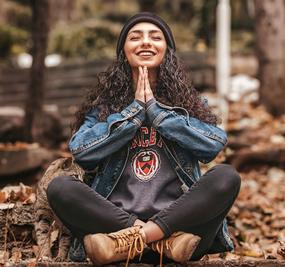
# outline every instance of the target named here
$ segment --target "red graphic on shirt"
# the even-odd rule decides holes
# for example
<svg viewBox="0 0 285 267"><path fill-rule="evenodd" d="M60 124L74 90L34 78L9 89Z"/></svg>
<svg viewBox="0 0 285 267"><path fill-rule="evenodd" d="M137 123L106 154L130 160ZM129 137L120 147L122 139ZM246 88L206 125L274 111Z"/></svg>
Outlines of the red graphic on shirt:
<svg viewBox="0 0 285 267"><path fill-rule="evenodd" d="M132 141L131 148L132 149L139 147L148 147L156 145L157 146L161 148L162 146L162 139L161 137L153 127L147 128L149 127L142 126L139 131L136 135Z"/></svg>
<svg viewBox="0 0 285 267"><path fill-rule="evenodd" d="M160 160L158 155L155 151L149 150L145 151L143 151L135 155L133 162L133 169L136 176L139 180L144 181L148 181L154 176L158 169L160 164Z"/></svg>

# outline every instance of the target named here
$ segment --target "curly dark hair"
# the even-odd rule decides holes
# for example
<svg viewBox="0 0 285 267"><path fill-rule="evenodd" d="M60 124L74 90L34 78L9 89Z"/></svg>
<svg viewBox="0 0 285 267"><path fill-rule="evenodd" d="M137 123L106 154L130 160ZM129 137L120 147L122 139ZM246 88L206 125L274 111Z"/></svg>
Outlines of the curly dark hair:
<svg viewBox="0 0 285 267"><path fill-rule="evenodd" d="M122 50L116 61L104 72L97 74L97 83L94 88L88 91L86 99L75 114L75 121L71 127L73 132L77 131L84 121L85 115L92 110L95 106L98 110L97 119L103 121L111 114L121 111L133 101L135 93L132 86L132 75L130 66L123 51ZM201 98L199 94L193 86L177 57L172 49L167 48L166 54L162 63L160 66L157 83L156 90L153 90L154 96L161 103L171 106L177 106L185 108L189 113L189 115L205 122L216 125L218 120L216 115L212 113L209 107Z"/></svg>

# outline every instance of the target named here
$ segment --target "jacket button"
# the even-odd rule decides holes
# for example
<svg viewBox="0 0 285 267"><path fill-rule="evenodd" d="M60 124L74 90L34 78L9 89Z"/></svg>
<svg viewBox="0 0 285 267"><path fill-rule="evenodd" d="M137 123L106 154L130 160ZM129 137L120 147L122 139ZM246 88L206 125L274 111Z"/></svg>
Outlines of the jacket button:
<svg viewBox="0 0 285 267"><path fill-rule="evenodd" d="M137 110L137 108L131 108L131 112L135 113Z"/></svg>

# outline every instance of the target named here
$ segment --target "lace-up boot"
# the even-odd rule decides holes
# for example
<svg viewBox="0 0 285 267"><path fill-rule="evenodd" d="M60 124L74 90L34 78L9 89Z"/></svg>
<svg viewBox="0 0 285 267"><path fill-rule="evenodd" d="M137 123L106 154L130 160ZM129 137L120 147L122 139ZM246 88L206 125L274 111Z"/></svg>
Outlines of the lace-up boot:
<svg viewBox="0 0 285 267"><path fill-rule="evenodd" d="M84 240L84 244L87 255L90 259L95 265L99 266L113 262L121 261L126 259L126 266L128 266L129 260L140 254L142 256L143 251L145 247L145 235L140 226L134 226L115 232L108 234L99 233L97 234L92 234L85 236Z"/></svg>
<svg viewBox="0 0 285 267"><path fill-rule="evenodd" d="M152 250L156 251L156 252L160 253L160 266L162 266L162 261L163 255L177 262L181 263L185 262L190 259L201 239L199 236L194 235L190 233L180 232L174 232L169 238L160 240L152 243L151 246Z"/></svg>

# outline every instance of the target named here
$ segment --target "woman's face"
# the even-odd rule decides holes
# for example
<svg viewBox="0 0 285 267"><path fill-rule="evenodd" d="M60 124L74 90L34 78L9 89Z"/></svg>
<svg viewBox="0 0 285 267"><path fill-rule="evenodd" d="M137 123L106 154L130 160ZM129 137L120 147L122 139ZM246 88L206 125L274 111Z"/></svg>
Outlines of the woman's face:
<svg viewBox="0 0 285 267"><path fill-rule="evenodd" d="M124 51L126 56L129 63L132 68L137 68L140 66L145 66L149 68L157 68L161 64L167 49L167 44L163 32L155 25L151 23L146 22L142 22L133 26L129 31L125 41L124 47Z"/></svg>

